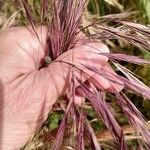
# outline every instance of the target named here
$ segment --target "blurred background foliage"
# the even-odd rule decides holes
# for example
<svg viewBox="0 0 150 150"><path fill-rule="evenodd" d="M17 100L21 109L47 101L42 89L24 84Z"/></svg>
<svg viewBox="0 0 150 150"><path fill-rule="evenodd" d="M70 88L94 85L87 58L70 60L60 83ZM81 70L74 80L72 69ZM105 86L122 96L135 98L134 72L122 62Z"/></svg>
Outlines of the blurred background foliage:
<svg viewBox="0 0 150 150"><path fill-rule="evenodd" d="M130 12L132 11L136 13L130 15L126 20L148 25L150 22L150 0L89 0L89 3L87 7L89 18L92 14L95 17L102 17L105 15L120 13L125 12ZM23 8L19 0L0 0L0 23L1 31L11 26L22 25L27 25L28 22L25 16ZM150 86L150 68L148 67L135 65L127 63L122 64L141 78L143 82L149 86ZM46 122L44 127L44 131L51 131L56 130L58 126L62 117L63 117L63 113L62 109L53 109L56 111L51 112ZM129 44L119 41L113 43L118 47L117 50L119 52L126 52L132 55L138 55L143 57L150 60L150 54L145 51L141 51L137 48L134 47ZM130 98L135 105L140 110L147 120L150 120L150 105L149 101L146 101L142 98L131 93L127 93ZM104 132L105 128L104 124L96 118L98 117L88 103L85 109L89 120L96 133ZM115 104L114 98L110 95L108 95L108 105L109 103L111 108L115 109L115 116L118 121L121 125L125 125L128 123L126 118L124 116L121 109ZM29 0L33 12L34 22L37 24L41 23L41 0ZM59 101L57 105L62 106L62 100L60 104ZM40 130L39 135L43 134L43 129L42 132ZM50 0L49 5L51 8L51 0ZM40 143L33 141L38 145ZM50 15L51 11L46 15ZM28 149L28 147L24 149ZM116 24L111 24L114 25Z"/></svg>

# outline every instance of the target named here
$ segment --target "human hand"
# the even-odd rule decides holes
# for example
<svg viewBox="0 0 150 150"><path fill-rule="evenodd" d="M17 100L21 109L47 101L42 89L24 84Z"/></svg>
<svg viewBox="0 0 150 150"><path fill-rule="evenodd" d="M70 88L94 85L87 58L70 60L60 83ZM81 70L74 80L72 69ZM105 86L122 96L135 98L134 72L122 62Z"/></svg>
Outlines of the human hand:
<svg viewBox="0 0 150 150"><path fill-rule="evenodd" d="M101 76L95 74L84 67L84 65L93 66L98 69L101 69L102 67L106 68L108 59L107 57L97 53L101 52L108 53L109 51L107 47L103 44L93 43L88 43L88 45L79 45L75 48L61 55L53 62L46 67L41 67L45 56L46 52L44 48L46 44L47 28L43 26L36 29L40 42L39 41L31 28L19 27L11 28L1 33L0 34L0 91L1 95L0 106L0 149L8 150L19 149L28 141L32 134L36 132L46 119L49 112L52 106L55 102L61 95L65 93L68 88L69 84L69 78L71 74L72 67L65 63L59 63L61 61L73 64L80 69L74 69L75 75L80 78L84 81L91 80L98 88L103 90L110 89L112 85L109 81ZM91 75L97 82L96 84L90 77ZM114 88L120 89L123 87L117 86Z"/></svg>

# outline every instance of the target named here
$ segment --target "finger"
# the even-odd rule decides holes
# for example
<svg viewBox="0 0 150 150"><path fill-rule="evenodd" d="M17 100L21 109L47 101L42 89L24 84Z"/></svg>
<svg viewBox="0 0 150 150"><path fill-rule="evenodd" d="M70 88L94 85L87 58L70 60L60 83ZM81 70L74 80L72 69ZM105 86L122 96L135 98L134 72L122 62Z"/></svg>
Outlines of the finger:
<svg viewBox="0 0 150 150"><path fill-rule="evenodd" d="M109 78L104 76L106 75L104 74L103 76L97 73L96 73L91 77L88 79L94 86L100 90L106 90L110 92L113 92L113 88L114 89L118 91L121 91L123 87L123 83L117 78L117 75L109 64L107 63L106 65L102 67L103 71L107 71L105 72L109 74ZM110 79L111 78L113 79Z"/></svg>
<svg viewBox="0 0 150 150"><path fill-rule="evenodd" d="M75 96L75 102L74 103L79 106L81 107L81 105L82 107L85 101L85 98L80 96Z"/></svg>
<svg viewBox="0 0 150 150"><path fill-rule="evenodd" d="M104 53L109 52L109 51L108 47L101 43L88 43L90 44L80 46L73 49L63 54L56 59L53 64L55 65L55 63L59 61L64 61L61 63L63 67L61 68L64 76L64 79L68 71L69 67L75 68L74 69L74 73L77 77L81 78L83 82L95 74L93 71L89 70L86 66L92 66L96 68L96 69L100 69L101 67L105 65L108 60L108 57L102 55L99 53Z"/></svg>
<svg viewBox="0 0 150 150"><path fill-rule="evenodd" d="M76 47L61 55L56 59L56 61L61 60L72 63L76 65L80 65L80 67L82 63L84 65L88 65L92 66L94 64L96 68L96 66L100 67L104 65L108 60L108 57L104 56L105 55L100 55L100 53L109 53L109 50L107 46L101 43L87 43L89 44L82 45L78 47Z"/></svg>
<svg viewBox="0 0 150 150"><path fill-rule="evenodd" d="M83 85L78 85L80 86L76 87L75 92L75 104L76 104L81 107L81 105L82 107L85 101L86 96L83 90L82 91L82 87L81 86ZM89 81L88 80L86 81L82 84L86 85L87 88L91 91L93 91L93 89L92 89Z"/></svg>
<svg viewBox="0 0 150 150"><path fill-rule="evenodd" d="M109 64L107 64L102 68L107 72L108 72L112 78L112 79L113 80L109 81L110 85L110 88L107 90L113 93L114 89L119 92L124 88L124 85L122 81L117 78L117 76L118 76Z"/></svg>
<svg viewBox="0 0 150 150"><path fill-rule="evenodd" d="M83 85L78 85L80 86L76 87L76 92L75 90L76 95L82 97L86 97L85 93L83 91L81 86ZM90 88L88 89L92 91L90 84L90 82L88 80L86 81L82 84L86 85L87 88Z"/></svg>
<svg viewBox="0 0 150 150"><path fill-rule="evenodd" d="M89 78L89 81L96 87L101 90L105 90L110 88L110 86L111 86L109 81L104 77L96 73L95 73L93 77Z"/></svg>

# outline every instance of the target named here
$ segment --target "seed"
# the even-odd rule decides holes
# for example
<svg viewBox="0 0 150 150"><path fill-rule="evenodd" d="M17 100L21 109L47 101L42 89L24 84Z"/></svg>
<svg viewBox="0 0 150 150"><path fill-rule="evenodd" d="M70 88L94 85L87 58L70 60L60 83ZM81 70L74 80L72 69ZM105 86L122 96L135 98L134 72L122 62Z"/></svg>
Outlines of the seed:
<svg viewBox="0 0 150 150"><path fill-rule="evenodd" d="M45 62L45 64L50 64L52 61L50 57L49 56L45 56L44 60Z"/></svg>

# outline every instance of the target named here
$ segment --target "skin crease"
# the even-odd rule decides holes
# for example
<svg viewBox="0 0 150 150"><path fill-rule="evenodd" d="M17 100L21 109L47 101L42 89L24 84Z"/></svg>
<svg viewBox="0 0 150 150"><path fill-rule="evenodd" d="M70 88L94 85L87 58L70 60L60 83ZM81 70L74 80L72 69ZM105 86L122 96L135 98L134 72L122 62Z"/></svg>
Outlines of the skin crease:
<svg viewBox="0 0 150 150"><path fill-rule="evenodd" d="M58 61L62 60L66 62L75 64L80 69L87 73L87 74L82 73L78 69L74 69L74 74L81 79L81 75L83 81L87 80L87 79L100 89L105 90L111 89L111 86L121 91L122 86L116 85L110 82L101 76L94 75L94 73L88 70L80 64L86 65L93 66L100 70L103 66L107 71L113 72L107 63L108 57L96 54L102 52L109 52L108 48L104 44L100 43L88 43L88 45L79 45L75 48L59 56L56 61L52 63L48 66L44 68L39 69L41 65L41 60L43 60L46 54L44 47L46 43L47 28L43 26L36 29L40 42L39 41L30 27L16 27L8 29L0 33L0 93L1 91L0 100L0 150L17 150L21 148L40 127L43 123L47 117L48 113L55 102L62 94L66 92L69 85L70 70L73 68L66 64L58 62ZM77 95L77 99L76 103L80 105L81 101L83 95L81 93ZM95 77L96 82L92 81ZM95 50L95 53L91 52ZM93 77L91 80L90 76ZM72 63L72 58L74 59ZM89 74L91 76L86 75Z"/></svg>

